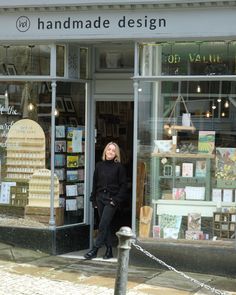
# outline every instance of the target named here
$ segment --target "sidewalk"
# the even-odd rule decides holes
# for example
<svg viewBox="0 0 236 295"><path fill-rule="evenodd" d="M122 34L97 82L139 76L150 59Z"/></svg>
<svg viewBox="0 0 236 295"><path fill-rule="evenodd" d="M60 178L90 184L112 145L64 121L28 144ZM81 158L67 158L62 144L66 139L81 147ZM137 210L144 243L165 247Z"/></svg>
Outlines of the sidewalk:
<svg viewBox="0 0 236 295"><path fill-rule="evenodd" d="M25 294L30 295L48 295L83 294L100 295L113 294L115 282L117 262L115 258L108 261L98 258L91 261L87 261L82 258L85 251L70 253L66 255L56 256L50 256L41 252L18 248L8 245L0 243L0 295L10 294L13 295ZM193 294L197 295L208 294L215 294L184 278L173 271L165 270L157 265L157 268L148 268L129 266L128 282L127 287L127 295L147 295L162 294L167 295L171 294L178 295L188 295ZM236 278L228 278L210 275L190 273L185 274L212 287L223 290L228 291L226 294L232 294L236 295ZM103 254L103 251L98 255Z"/></svg>

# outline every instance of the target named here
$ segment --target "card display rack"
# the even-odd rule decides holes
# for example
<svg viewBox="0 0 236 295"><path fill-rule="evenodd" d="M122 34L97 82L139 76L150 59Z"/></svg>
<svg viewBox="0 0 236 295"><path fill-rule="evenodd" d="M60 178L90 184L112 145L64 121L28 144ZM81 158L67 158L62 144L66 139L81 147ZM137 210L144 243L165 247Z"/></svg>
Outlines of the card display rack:
<svg viewBox="0 0 236 295"><path fill-rule="evenodd" d="M23 119L18 121L13 125L9 131L8 135L7 144L6 167L6 180L9 181L24 182L28 182L34 172L39 169L45 168L45 135L42 128L35 121L28 119Z"/></svg>
<svg viewBox="0 0 236 295"><path fill-rule="evenodd" d="M50 204L51 182L51 171L47 169L38 169L32 176L29 182L29 190L28 205L26 206L35 207L46 207L50 208ZM59 182L57 177L55 174L54 179L54 207L59 207Z"/></svg>
<svg viewBox="0 0 236 295"><path fill-rule="evenodd" d="M161 199L163 195L163 191L167 191L172 192L172 188L178 187L193 186L205 186L205 196L204 201L210 201L211 183L210 173L211 165L211 161L215 156L211 154L198 154L176 153L165 153L152 153L152 168L154 172L155 170L156 179L153 186L153 200ZM177 175L176 166L180 165L181 169L183 167L183 163L187 163L192 165L193 169L193 175L188 177L184 177L181 173ZM199 177L194 174L197 160L204 160L206 167L206 175L203 177ZM163 159L165 160L164 165L163 163ZM169 167L169 170L165 169Z"/></svg>
<svg viewBox="0 0 236 295"><path fill-rule="evenodd" d="M236 221L236 213L222 212L214 212L213 215L213 236L215 236L221 239L231 239L235 237Z"/></svg>
<svg viewBox="0 0 236 295"><path fill-rule="evenodd" d="M55 172L58 177L59 181L59 192L60 200L65 208L66 216L73 214L79 209L83 209L84 191L84 165L85 155L84 151L85 137L84 126L79 125L75 127L58 125L56 127L55 158ZM76 140L76 135L80 138ZM82 132L79 136L78 131Z"/></svg>

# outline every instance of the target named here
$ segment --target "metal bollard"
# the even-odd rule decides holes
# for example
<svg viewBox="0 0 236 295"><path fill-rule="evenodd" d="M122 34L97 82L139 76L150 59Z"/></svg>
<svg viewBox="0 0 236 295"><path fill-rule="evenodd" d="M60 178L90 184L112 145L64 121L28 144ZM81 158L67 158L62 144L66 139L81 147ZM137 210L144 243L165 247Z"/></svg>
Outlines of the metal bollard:
<svg viewBox="0 0 236 295"><path fill-rule="evenodd" d="M129 253L129 252L131 248L131 239L135 237L130 227L121 227L119 231L115 234L117 235L119 240L118 251L118 262L116 278L115 286L114 295L125 295L126 293L126 289L128 273Z"/></svg>

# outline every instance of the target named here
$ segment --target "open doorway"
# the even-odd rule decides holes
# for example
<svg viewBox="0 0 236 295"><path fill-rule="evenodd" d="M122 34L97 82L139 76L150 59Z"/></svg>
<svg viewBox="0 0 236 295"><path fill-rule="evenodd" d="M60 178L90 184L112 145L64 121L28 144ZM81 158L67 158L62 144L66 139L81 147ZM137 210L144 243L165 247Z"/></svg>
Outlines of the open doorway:
<svg viewBox="0 0 236 295"><path fill-rule="evenodd" d="M107 143L112 141L117 143L119 145L121 152L121 160L123 164L126 168L128 180L128 194L127 199L116 215L113 224L115 233L122 226L131 226L132 214L132 174L133 152L133 114L134 106L133 102L129 101L97 101L96 104L96 120L97 138L95 148L95 161L97 162L101 160L103 150ZM96 227L96 221L97 217L95 214L95 229Z"/></svg>

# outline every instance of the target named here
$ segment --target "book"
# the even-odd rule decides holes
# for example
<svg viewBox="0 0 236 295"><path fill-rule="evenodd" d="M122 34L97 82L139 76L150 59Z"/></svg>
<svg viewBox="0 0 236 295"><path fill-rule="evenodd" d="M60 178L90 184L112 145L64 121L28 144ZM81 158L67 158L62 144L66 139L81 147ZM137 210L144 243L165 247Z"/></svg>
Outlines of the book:
<svg viewBox="0 0 236 295"><path fill-rule="evenodd" d="M193 177L193 163L182 163L182 177Z"/></svg>
<svg viewBox="0 0 236 295"><path fill-rule="evenodd" d="M202 160L198 160L197 162L196 160L195 176L198 177L206 177L206 161Z"/></svg>
<svg viewBox="0 0 236 295"><path fill-rule="evenodd" d="M201 153L207 153L212 154L215 148L215 131L199 131L198 144L198 152Z"/></svg>
<svg viewBox="0 0 236 295"><path fill-rule="evenodd" d="M201 214L199 213L189 213L188 216L188 230L199 231L201 230Z"/></svg>

